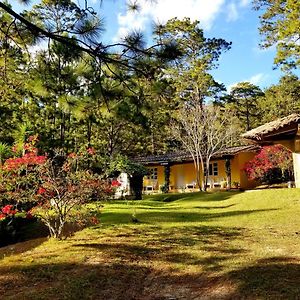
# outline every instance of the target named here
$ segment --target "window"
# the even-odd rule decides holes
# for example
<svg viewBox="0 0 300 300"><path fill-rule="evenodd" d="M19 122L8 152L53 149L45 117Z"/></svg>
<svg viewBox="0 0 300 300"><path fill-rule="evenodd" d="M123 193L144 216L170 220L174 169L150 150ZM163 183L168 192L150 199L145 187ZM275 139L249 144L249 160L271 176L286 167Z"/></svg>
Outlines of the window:
<svg viewBox="0 0 300 300"><path fill-rule="evenodd" d="M209 166L209 176L218 176L218 163L216 162L212 163L210 163ZM206 166L204 169L204 173L206 176L207 169L206 171Z"/></svg>
<svg viewBox="0 0 300 300"><path fill-rule="evenodd" d="M149 174L145 177L148 179L155 180L157 180L158 176L158 172L157 168L152 168L148 169Z"/></svg>
<svg viewBox="0 0 300 300"><path fill-rule="evenodd" d="M219 163L215 162L214 161L213 165L212 169L213 168L212 172L213 176L218 176L218 164Z"/></svg>

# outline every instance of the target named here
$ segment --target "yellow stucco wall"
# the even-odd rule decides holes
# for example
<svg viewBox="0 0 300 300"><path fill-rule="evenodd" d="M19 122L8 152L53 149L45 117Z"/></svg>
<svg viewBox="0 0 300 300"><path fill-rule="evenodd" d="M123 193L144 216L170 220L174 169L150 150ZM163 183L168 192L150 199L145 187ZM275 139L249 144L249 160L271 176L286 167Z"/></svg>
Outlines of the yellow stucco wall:
<svg viewBox="0 0 300 300"><path fill-rule="evenodd" d="M244 170L243 169L246 163L253 158L256 154L255 152L242 152L235 156L234 160L236 160L234 169L232 167L232 172L237 180L233 179L232 180L232 181L236 181L240 183L240 187L244 189L254 188L257 184L257 182L248 179Z"/></svg>
<svg viewBox="0 0 300 300"><path fill-rule="evenodd" d="M175 164L171 166L170 179L170 184L171 190L179 190L184 188L188 185L196 182L196 174L193 162L186 162L188 163ZM241 188L246 189L252 188L257 185L255 181L249 181L243 169L246 162L250 160L255 156L255 152L243 152L236 155L231 161L231 183L238 182ZM149 169L153 168L157 168L158 172L158 176L157 180L150 180L145 177L143 183L144 187L149 186L153 186L155 191L160 189L158 188L165 183L164 174L164 166L157 165L157 166L146 167ZM209 177L212 182L219 183L226 181L225 164L225 160L213 160L209 163L218 163L218 175L216 176L210 175ZM202 173L201 178L202 180Z"/></svg>
<svg viewBox="0 0 300 300"><path fill-rule="evenodd" d="M297 151L297 149L295 149L295 139L293 138L289 140L281 140L270 142L270 144L280 144L282 145L293 152Z"/></svg>
<svg viewBox="0 0 300 300"><path fill-rule="evenodd" d="M171 166L171 175L170 177L171 185L174 189L178 189L185 188L186 184L191 184L195 182L196 182L196 174L193 163L186 163L184 164L179 164Z"/></svg>

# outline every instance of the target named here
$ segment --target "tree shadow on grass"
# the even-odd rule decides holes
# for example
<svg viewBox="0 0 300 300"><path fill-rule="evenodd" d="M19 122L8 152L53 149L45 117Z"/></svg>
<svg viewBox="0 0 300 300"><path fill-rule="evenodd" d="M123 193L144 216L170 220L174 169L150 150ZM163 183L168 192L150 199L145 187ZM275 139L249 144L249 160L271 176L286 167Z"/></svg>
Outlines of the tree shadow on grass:
<svg viewBox="0 0 300 300"><path fill-rule="evenodd" d="M19 254L24 253L33 249L37 247L46 241L48 239L45 237L39 237L41 238L37 238L18 243L13 244L5 246L0 248L0 260L8 256L15 255Z"/></svg>
<svg viewBox="0 0 300 300"><path fill-rule="evenodd" d="M37 247L43 243L48 239L49 235L49 230L46 225L39 221L35 221L28 225L22 227L18 233L17 237L15 239L0 241L4 244L0 246L0 260L8 256L20 254L31 250ZM73 236L76 232L81 230L85 227L79 225L75 223L66 223L63 232L63 239Z"/></svg>
<svg viewBox="0 0 300 300"><path fill-rule="evenodd" d="M279 209L267 209L247 210L243 210L229 211L217 213L210 213L192 212L183 210L179 211L174 210L162 211L156 210L158 211L138 211L136 216L141 223L152 224L170 223L199 222L204 222L211 221L224 218L242 216L274 211ZM106 223L110 221L115 221L119 224L126 223L131 223L131 218L132 214L128 213L111 212L103 212L102 217L103 221Z"/></svg>
<svg viewBox="0 0 300 300"><path fill-rule="evenodd" d="M76 253L84 254L84 262L76 263L67 262L68 256L63 264L59 259L56 263L44 263L33 261L31 265L24 265L18 261L15 265L8 267L0 267L0 295L4 295L5 299L108 299L112 300L135 299L155 300L164 299L200 299L205 294L209 294L220 281L208 273L222 269L222 263L232 256L240 254L237 248L230 254L224 246L224 254L220 246L214 257L206 257L200 258L193 255L177 253L177 250L189 249L192 245L202 248L208 244L224 242L228 239L232 240L241 236L243 230L234 228L200 226L183 228L162 228L148 226L146 230L131 228L127 235L121 235L117 233L112 233L112 242L105 242L101 240L95 243L95 239L74 238L68 251L71 257ZM178 263L185 265L185 267L201 265L204 270L196 274L181 274L173 267ZM53 261L57 260L57 252L44 254L48 260ZM139 236L135 242L131 240L134 234Z"/></svg>
<svg viewBox="0 0 300 300"><path fill-rule="evenodd" d="M38 246L47 240L48 233L48 229L45 225L38 221L33 220L33 221L24 225L19 227L15 234L7 234L0 242L0 260L8 256L16 254L20 254L31 250Z"/></svg>
<svg viewBox="0 0 300 300"><path fill-rule="evenodd" d="M102 239L75 237L66 243L70 257L64 253L64 261L60 260L58 250L44 254L47 259L47 264L43 257L34 259L29 266L27 257L23 264L21 258L8 266L0 266L0 295L5 299L108 299L112 300L127 299L155 300L182 299L296 299L300 293L300 265L297 259L281 257L260 260L249 266L228 273L228 260L247 255L247 249L233 248L232 241L246 237L245 229L224 227L202 226L173 227L169 228L150 226L143 228L127 226L126 234L115 231L109 234L109 239ZM74 261L74 256L77 252L81 258ZM198 251L185 252L192 247ZM182 264L184 268L178 269L176 264ZM189 272L189 267L195 267L194 272Z"/></svg>
<svg viewBox="0 0 300 300"><path fill-rule="evenodd" d="M128 239L133 236L132 232L128 232L127 235L123 235L116 234L114 240L119 241L112 243L102 243L89 242L83 239L79 240L73 247L79 247L84 250L91 248L101 252L107 259L124 259L141 262L150 261L164 262L168 265L180 264L186 267L191 266L200 266L207 271L213 271L221 270L228 259L232 259L232 257L244 254L246 250L226 246L228 242L243 236L244 229L223 227L197 226L190 226L192 227L182 228L175 227L166 229L154 227L138 232L134 232L138 237L134 243ZM207 245L214 245L215 243L224 245L220 247L213 249L206 250ZM200 252L200 256L189 252L192 246Z"/></svg>
<svg viewBox="0 0 300 300"><path fill-rule="evenodd" d="M186 282L196 278L182 278L181 283L178 282L178 277L167 273L155 271L150 267L143 266L135 264L130 264L125 263L103 264L55 264L33 265L29 267L15 267L8 270L4 268L0 267L1 276L0 289L0 293L6 299L108 299L112 300L155 299L170 299L168 289L165 291L169 281L174 280L177 288L189 284ZM184 293L188 297L189 291ZM176 291L171 292L176 295Z"/></svg>
<svg viewBox="0 0 300 300"><path fill-rule="evenodd" d="M300 262L298 258L288 257L270 257L272 258L258 260L252 265L248 267L231 272L227 276L228 279L236 283L236 288L234 292L225 299L295 299L299 299L300 295Z"/></svg>
<svg viewBox="0 0 300 300"><path fill-rule="evenodd" d="M221 192L195 192L189 193L163 194L151 196L146 197L145 200L146 201L152 200L153 201L169 203L170 202L174 202L178 200L183 201L195 201L195 200L200 202L207 201L223 201L228 199L242 192L238 191L240 192L232 191L223 191Z"/></svg>
<svg viewBox="0 0 300 300"><path fill-rule="evenodd" d="M299 261L287 258L283 258L278 260L258 261L252 266L222 275L217 276L207 272L190 273L179 273L170 269L155 269L148 265L143 265L126 261L117 263L105 262L68 263L46 264L33 264L29 266L15 266L10 268L0 267L0 294L6 299L108 299L112 300L135 299L148 300L153 299L157 300L180 299L299 299L300 289L300 268Z"/></svg>

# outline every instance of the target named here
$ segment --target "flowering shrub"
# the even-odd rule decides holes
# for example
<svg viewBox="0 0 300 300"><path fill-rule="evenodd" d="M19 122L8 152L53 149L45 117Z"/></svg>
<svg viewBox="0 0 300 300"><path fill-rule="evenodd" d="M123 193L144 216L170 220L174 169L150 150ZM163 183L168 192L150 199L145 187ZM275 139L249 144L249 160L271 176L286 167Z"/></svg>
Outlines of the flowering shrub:
<svg viewBox="0 0 300 300"><path fill-rule="evenodd" d="M35 153L37 152L27 152L29 153L25 153L22 157L12 158L7 159L4 164L3 169L4 170L10 171L13 170L18 170L25 167L42 164L46 161L46 156L39 156Z"/></svg>
<svg viewBox="0 0 300 300"><path fill-rule="evenodd" d="M271 146L267 146L263 147L257 155L250 161L246 163L244 169L249 179L254 180L260 181L262 183L272 184L273 183L278 183L286 181L293 180L293 166L292 153L287 149L281 145L275 145Z"/></svg>
<svg viewBox="0 0 300 300"><path fill-rule="evenodd" d="M18 214L18 217L24 217L27 219L31 219L33 218L32 214L30 210L29 211L25 211L19 210L14 207L14 205L5 205L0 211L0 220L8 219L12 219L13 218Z"/></svg>
<svg viewBox="0 0 300 300"><path fill-rule="evenodd" d="M114 192L109 182L102 180L100 176L91 172L92 171L78 169L78 155L74 156L69 156L60 167L55 158L47 160L44 164L39 166L38 170L40 186L37 189L34 197L38 204L32 210L33 214L37 216L48 226L51 236L58 238L62 236L64 227L67 222L75 222L79 224L97 223L97 216L98 212L92 213L83 212L83 205L92 201L101 199L102 200L110 197Z"/></svg>
<svg viewBox="0 0 300 300"><path fill-rule="evenodd" d="M62 237L64 227L67 222L88 223L96 224L98 222L97 217L98 212L81 213L82 209L82 205L92 201L109 197L114 193L114 189L109 182L102 180L100 176L91 172L85 163L87 158L91 160L96 151L92 148L88 148L84 153L71 153L67 157L57 156L51 159L44 155L38 155L38 151L34 144L37 142L37 137L35 136L26 142L21 157L16 157L6 160L1 169L0 178L0 196L3 203L10 203L2 208L1 217L3 219L13 215L17 212L14 208L24 202L27 207L25 216L29 218L36 215L48 228L51 236L58 238Z"/></svg>
<svg viewBox="0 0 300 300"><path fill-rule="evenodd" d="M11 217L15 215L17 211L16 209L12 209L15 207L12 205L7 205L3 207L0 214L0 220L3 219L8 218L6 217Z"/></svg>
<svg viewBox="0 0 300 300"><path fill-rule="evenodd" d="M28 202L38 185L37 176L38 178L37 170L38 166L43 165L47 161L47 157L44 155L38 155L38 151L35 145L38 141L37 136L32 136L23 146L22 155L7 159L2 166L0 170L0 200L4 203L16 204ZM17 151L15 146L12 151Z"/></svg>

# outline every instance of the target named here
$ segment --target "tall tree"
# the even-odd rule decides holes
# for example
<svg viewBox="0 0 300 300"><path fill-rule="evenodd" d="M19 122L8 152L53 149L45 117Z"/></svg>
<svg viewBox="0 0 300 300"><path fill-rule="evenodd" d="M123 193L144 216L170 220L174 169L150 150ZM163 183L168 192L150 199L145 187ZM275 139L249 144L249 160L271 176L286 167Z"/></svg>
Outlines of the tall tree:
<svg viewBox="0 0 300 300"><path fill-rule="evenodd" d="M33 40L38 42L42 39L59 43L73 50L88 54L95 59L98 63L107 64L113 63L133 70L138 70L135 66L136 59L143 56L149 56L166 55L165 48L171 49L173 48L163 45L154 45L147 48L141 33L137 32L130 33L125 39L116 43L105 43L100 36L101 31L104 29L102 21L94 9L89 5L89 1L85 0L82 7L80 1L64 0L40 0L40 4L34 8L46 8L51 12L48 14L36 14L34 10L18 13L10 6L8 2L0 2L0 10L5 12L11 16L14 20L13 26L19 33L25 30L26 32L31 34ZM63 7L67 8L67 12L62 15L62 16L52 11L53 7L57 11ZM129 9L138 10L138 5L129 5ZM60 22L61 16L68 20L68 23ZM19 0L19 2L26 3L30 3L30 0ZM56 30L57 24L59 24L60 30ZM168 55L174 56L174 54L169 51ZM145 73L139 70L141 74L145 75Z"/></svg>
<svg viewBox="0 0 300 300"><path fill-rule="evenodd" d="M299 32L300 24L300 2L297 0L254 0L254 9L263 11L260 17L260 22L261 24L259 29L262 37L262 41L261 46L264 48L268 48L272 46L276 46L277 52L274 62L277 66L280 66L284 69L289 69L298 68L300 65L300 30Z"/></svg>
<svg viewBox="0 0 300 300"><path fill-rule="evenodd" d="M31 82L31 78L29 72L28 56L22 43L25 37L18 34L18 33L14 28L14 19L8 14L0 10L0 21L1 25L0 32L0 84L1 88L0 93L0 120L1 124L0 139L3 142L11 143L13 140L12 133L22 121L22 117L24 112L26 99L30 96L30 91L29 87ZM27 75L24 81L25 75Z"/></svg>
<svg viewBox="0 0 300 300"><path fill-rule="evenodd" d="M277 118L286 116L292 113L300 113L300 81L298 77L294 75L284 75L280 80L278 84L271 86L265 90L264 97L261 98L259 104L259 109L261 112L261 121L263 123L272 121Z"/></svg>
<svg viewBox="0 0 300 300"><path fill-rule="evenodd" d="M259 87L248 82L241 82L234 86L226 97L223 98L223 101L226 103L227 107L234 111L237 116L240 120L245 130L249 130L257 125L258 125L260 115L259 114L258 106L258 102L263 93Z"/></svg>
<svg viewBox="0 0 300 300"><path fill-rule="evenodd" d="M163 43L170 42L177 46L179 53L178 58L173 61L167 71L167 75L173 80L173 85L176 92L176 97L179 102L191 101L196 102L202 105L207 98L212 98L225 87L216 82L209 71L216 67L221 53L229 49L231 44L222 39L212 38L206 38L203 31L200 27L199 21L192 22L188 17L182 20L175 18L170 20L164 25L157 26L156 31L156 40Z"/></svg>

